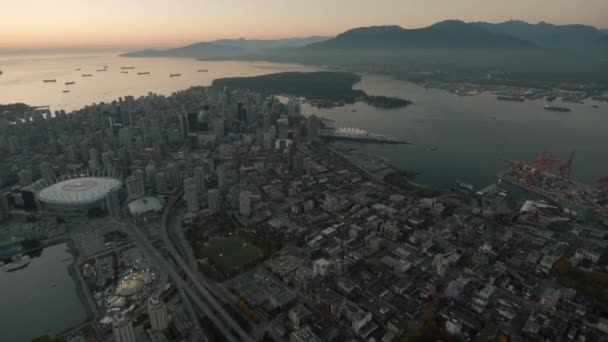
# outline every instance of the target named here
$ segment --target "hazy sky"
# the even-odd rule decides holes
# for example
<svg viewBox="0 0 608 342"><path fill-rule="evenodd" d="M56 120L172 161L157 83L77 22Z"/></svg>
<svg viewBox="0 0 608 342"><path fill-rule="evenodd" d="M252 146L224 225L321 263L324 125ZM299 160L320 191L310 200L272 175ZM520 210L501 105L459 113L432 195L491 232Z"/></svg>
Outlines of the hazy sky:
<svg viewBox="0 0 608 342"><path fill-rule="evenodd" d="M334 35L353 27L374 25L395 24L408 28L421 27L446 19L461 19L467 21L489 21L493 22L515 19L536 22L543 20L554 23L581 23L608 28L608 0L0 0L0 50L55 48L156 47L184 45L188 43L223 38L278 38L317 35Z"/></svg>

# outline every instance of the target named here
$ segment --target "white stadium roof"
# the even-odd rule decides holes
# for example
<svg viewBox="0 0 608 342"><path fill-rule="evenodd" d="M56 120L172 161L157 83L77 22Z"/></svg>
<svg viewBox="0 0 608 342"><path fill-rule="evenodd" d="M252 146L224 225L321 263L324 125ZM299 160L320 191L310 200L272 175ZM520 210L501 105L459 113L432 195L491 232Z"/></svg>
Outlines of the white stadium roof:
<svg viewBox="0 0 608 342"><path fill-rule="evenodd" d="M37 193L38 200L46 204L57 206L85 206L94 204L105 199L107 193L122 186L122 182L119 179L102 177L80 177L61 181L48 186L44 188Z"/></svg>

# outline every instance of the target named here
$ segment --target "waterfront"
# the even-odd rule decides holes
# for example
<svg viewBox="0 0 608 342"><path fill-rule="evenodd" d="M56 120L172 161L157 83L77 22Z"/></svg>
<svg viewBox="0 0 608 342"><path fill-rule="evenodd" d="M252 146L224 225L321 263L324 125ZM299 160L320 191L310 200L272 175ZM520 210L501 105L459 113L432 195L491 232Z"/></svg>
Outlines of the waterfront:
<svg viewBox="0 0 608 342"><path fill-rule="evenodd" d="M361 128L373 133L388 135L411 143L415 145L385 145L346 143L367 153L385 157L397 166L414 170L420 173L415 181L446 189L459 180L481 187L495 180L496 173L506 167L504 159L533 161L536 155L545 149L563 159L567 159L572 150L577 150L573 177L594 187L597 179L608 174L608 160L604 158L608 144L608 138L604 131L608 121L605 103L590 101L584 104L567 104L573 111L568 113L545 111L543 100L522 102L500 101L492 93L473 96L458 96L443 90L425 88L415 84L377 75L363 75L363 80L355 86L371 95L395 96L413 100L415 104L399 109L380 109L361 103L328 109L319 109L304 105L302 110L307 114L316 113L336 120L339 126ZM142 95L152 92L164 94L198 85L208 85L216 78L236 76L250 76L283 71L310 71L319 69L307 66L259 62L199 61L188 59L144 58L123 58L112 52L84 55L66 55L0 56L0 68L5 73L0 79L0 103L23 102L34 105L50 105L52 109L75 109L95 102L108 101L127 95ZM62 94L63 81L76 81L69 94ZM136 66L126 74L120 74L122 66ZM43 84L42 79L57 79L57 84ZM108 71L95 73L95 69L108 65ZM91 71L95 75L89 79L79 76ZM150 75L135 75L141 71L151 71ZM181 73L182 77L169 77L169 73ZM208 73L198 73L197 69L208 69Z"/></svg>
<svg viewBox="0 0 608 342"><path fill-rule="evenodd" d="M545 149L563 160L568 158L572 150L576 150L573 177L592 186L596 185L596 179L608 175L608 160L604 157L608 151L608 137L605 133L605 128L608 124L607 105L587 100L585 104L568 104L573 112L565 113L546 111L542 100L521 102L498 101L494 94L482 94L475 96L458 96L444 90L425 88L415 84L377 75L364 75L362 82L354 86L372 95L397 96L413 100L414 104L400 109L379 109L362 103L327 109L319 109L304 105L303 112L307 114L314 113L335 120L338 127L354 127L412 142L415 145L392 145L349 143L341 143L370 154L384 157L397 166L420 172L415 181L445 189L452 186L459 180L480 187L495 181L497 173L507 166L505 159L532 161ZM600 108L592 108L593 103Z"/></svg>
<svg viewBox="0 0 608 342"><path fill-rule="evenodd" d="M31 262L26 268L13 272L0 271L0 300L2 304L0 308L0 329L3 341L28 341L34 337L52 332L59 332L83 322L86 318L86 312L77 294L75 283L68 273L68 267L73 260L72 256L67 250L67 243L57 245L45 248L40 257L34 257Z"/></svg>
<svg viewBox="0 0 608 342"><path fill-rule="evenodd" d="M282 71L310 71L319 69L312 67L299 65L258 62L198 61L193 59L147 58L135 58L121 57L116 53L101 52L84 54L24 55L0 55L0 69L4 73L0 78L0 104L20 102L36 106L47 105L53 110L74 110L93 103L108 102L127 95L142 96L152 92L165 95L194 86L207 86L216 78L240 76L253 76ZM149 75L138 75L138 72L149 72ZM43 80L54 80L54 83L43 83ZM75 82L75 85L65 85L64 82ZM122 67L134 67L135 69L123 70ZM181 77L169 77L180 72ZM93 77L82 77L82 74L91 74ZM106 66L108 71L97 72ZM71 90L64 94L62 90ZM208 72L197 72L204 69ZM128 74L120 73L128 70Z"/></svg>

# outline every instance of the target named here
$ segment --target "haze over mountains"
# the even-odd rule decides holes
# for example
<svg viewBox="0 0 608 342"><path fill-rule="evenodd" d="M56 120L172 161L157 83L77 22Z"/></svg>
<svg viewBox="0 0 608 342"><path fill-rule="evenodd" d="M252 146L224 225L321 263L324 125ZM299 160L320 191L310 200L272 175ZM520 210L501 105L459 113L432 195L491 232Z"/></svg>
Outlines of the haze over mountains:
<svg viewBox="0 0 608 342"><path fill-rule="evenodd" d="M264 49L287 48L296 48L304 46L329 39L332 37L311 36L304 38L296 38L269 40L252 40L243 38L237 39L225 39L208 42L201 42L178 48L163 50L151 49L132 52L124 54L124 56L139 57L172 57L209 58L226 55L232 55L245 52L250 52Z"/></svg>
<svg viewBox="0 0 608 342"><path fill-rule="evenodd" d="M355 28L340 34L333 38L319 37L290 40L223 40L205 43L199 43L177 49L134 52L126 55L145 57L188 57L202 59L260 60L320 65L352 71L385 73L400 78L419 81L469 82L549 87L580 83L608 86L608 33L592 26L582 25L555 25L543 22L532 24L516 20L500 23L472 22L468 23L457 20L446 20L424 28L408 29L397 26L382 26Z"/></svg>

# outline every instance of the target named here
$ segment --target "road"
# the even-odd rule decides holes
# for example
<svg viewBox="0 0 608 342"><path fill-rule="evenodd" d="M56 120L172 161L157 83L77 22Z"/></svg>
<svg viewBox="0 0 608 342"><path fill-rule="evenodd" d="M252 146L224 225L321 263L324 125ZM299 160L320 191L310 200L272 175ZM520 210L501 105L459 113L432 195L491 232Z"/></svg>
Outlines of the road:
<svg viewBox="0 0 608 342"><path fill-rule="evenodd" d="M148 258L169 275L178 288L183 289L186 294L191 298L194 303L219 329L228 341L234 342L241 341L252 341L248 335L232 319L228 320L223 317L220 319L213 310L218 310L214 307L213 309L199 296L207 297L211 297L206 290L201 284L193 283L192 285L184 280L176 269L175 265L171 264L150 242L140 229L134 225L130 225L123 230L131 235L134 241L144 252ZM239 334L240 338L235 338L232 332L234 330ZM229 315L220 306L225 315ZM179 265L177 260L179 268L183 269L183 265Z"/></svg>
<svg viewBox="0 0 608 342"><path fill-rule="evenodd" d="M249 335L233 318L225 309L223 304L219 303L213 295L211 295L210 291L220 298L222 298L221 294L198 272L193 271L179 253L170 239L168 233L168 225L169 217L175 218L175 210L176 206L183 195L183 191L180 191L169 199L161 220L161 237L167 249L179 268L183 271L188 279L194 287L210 305L222 318L224 324L218 326L228 325L232 330L236 332L241 341L253 341Z"/></svg>

